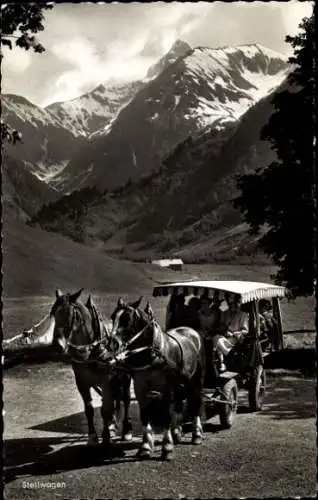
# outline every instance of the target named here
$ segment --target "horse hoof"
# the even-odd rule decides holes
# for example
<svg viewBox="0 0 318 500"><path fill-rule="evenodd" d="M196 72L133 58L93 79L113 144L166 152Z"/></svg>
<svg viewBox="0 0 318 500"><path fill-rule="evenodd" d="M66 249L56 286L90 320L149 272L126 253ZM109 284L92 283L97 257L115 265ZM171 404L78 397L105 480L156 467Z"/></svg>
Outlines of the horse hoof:
<svg viewBox="0 0 318 500"><path fill-rule="evenodd" d="M90 434L87 442L87 446L95 446L99 444L99 440L97 435L95 434L91 434L91 436Z"/></svg>
<svg viewBox="0 0 318 500"><path fill-rule="evenodd" d="M171 461L174 457L174 451L172 450L163 450L161 455L161 459L164 461Z"/></svg>
<svg viewBox="0 0 318 500"><path fill-rule="evenodd" d="M122 440L128 442L132 441L133 436L132 433L133 432L129 432L122 435Z"/></svg>
<svg viewBox="0 0 318 500"><path fill-rule="evenodd" d="M109 435L111 439L113 439L117 437L117 434L115 429L111 428L109 430Z"/></svg>
<svg viewBox="0 0 318 500"><path fill-rule="evenodd" d="M137 457L142 460L145 460L150 458L152 453L151 450L143 449L139 449L136 454Z"/></svg>
<svg viewBox="0 0 318 500"><path fill-rule="evenodd" d="M176 444L180 444L182 441L182 434L179 432L175 432L177 433L173 433L172 437L173 439L173 443Z"/></svg>
<svg viewBox="0 0 318 500"><path fill-rule="evenodd" d="M190 442L194 445L200 445L202 442L202 436L192 436L192 441Z"/></svg>

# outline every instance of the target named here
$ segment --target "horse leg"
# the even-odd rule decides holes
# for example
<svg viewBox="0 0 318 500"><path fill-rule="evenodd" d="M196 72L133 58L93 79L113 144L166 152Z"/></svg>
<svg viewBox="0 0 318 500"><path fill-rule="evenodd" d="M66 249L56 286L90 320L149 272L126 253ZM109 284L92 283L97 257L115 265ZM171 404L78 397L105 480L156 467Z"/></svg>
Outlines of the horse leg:
<svg viewBox="0 0 318 500"><path fill-rule="evenodd" d="M172 434L171 429L172 420L171 409L172 411L170 394L164 396L162 408L162 415L164 431L163 433L162 448L162 452L161 456L162 460L166 460L168 461L174 458L174 443Z"/></svg>
<svg viewBox="0 0 318 500"><path fill-rule="evenodd" d="M198 445L202 443L203 435L203 429L202 427L200 415L198 415L193 418L192 433L192 444Z"/></svg>
<svg viewBox="0 0 318 500"><path fill-rule="evenodd" d="M143 436L141 445L137 452L137 456L142 459L146 459L150 458L153 452L154 448L154 439L151 425L149 420L149 413L147 408L142 408L140 405L140 415L141 421L143 428Z"/></svg>
<svg viewBox="0 0 318 500"><path fill-rule="evenodd" d="M118 427L118 423L120 419L121 406L121 402L119 398L116 398L114 402L114 412L113 410L112 420L108 428L109 428L110 438L115 438L117 435Z"/></svg>
<svg viewBox="0 0 318 500"><path fill-rule="evenodd" d="M122 439L125 441L131 441L132 439L132 423L129 414L131 399L130 391L131 379L129 376L128 378L124 378L123 383L123 395L124 411L124 415L122 433Z"/></svg>
<svg viewBox="0 0 318 500"><path fill-rule="evenodd" d="M112 409L113 407L112 417L111 415L111 420L108 427L110 436L110 438L116 438L118 431L118 423L120 419L121 405L120 390L118 377L116 375L112 377L109 382L110 384L111 397L113 404Z"/></svg>
<svg viewBox="0 0 318 500"><path fill-rule="evenodd" d="M118 447L111 442L110 430L109 430L114 414L114 399L113 401L111 386L110 381L108 381L103 384L103 387L101 413L103 421L103 432L102 436L103 446L105 453L109 456L122 456L125 454Z"/></svg>
<svg viewBox="0 0 318 500"><path fill-rule="evenodd" d="M201 366L199 366L194 376L190 382L189 385L188 400L189 414L192 419L192 444L198 445L202 443L203 435L203 431L201 421L202 393L203 379Z"/></svg>
<svg viewBox="0 0 318 500"><path fill-rule="evenodd" d="M172 437L174 444L178 444L181 443L182 439L182 428L181 424L183 411L183 402L181 398L180 400L176 394L176 398L175 404L174 411L172 415Z"/></svg>
<svg viewBox="0 0 318 500"><path fill-rule="evenodd" d="M87 419L88 427L88 439L87 444L88 446L97 445L99 441L98 438L96 430L94 424L94 410L91 399L84 401L85 414Z"/></svg>
<svg viewBox="0 0 318 500"><path fill-rule="evenodd" d="M96 430L94 424L94 409L92 403L92 399L89 385L83 381L81 377L78 373L74 371L76 383L78 390L81 395L84 405L84 409L88 425L88 438L87 445L89 446L98 445L98 438Z"/></svg>

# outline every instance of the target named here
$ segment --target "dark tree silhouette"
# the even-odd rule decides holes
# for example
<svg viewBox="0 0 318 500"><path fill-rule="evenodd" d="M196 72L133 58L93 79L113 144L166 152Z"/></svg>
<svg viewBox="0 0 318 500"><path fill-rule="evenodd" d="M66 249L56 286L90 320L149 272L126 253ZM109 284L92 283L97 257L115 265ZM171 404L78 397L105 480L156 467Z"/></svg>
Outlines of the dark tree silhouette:
<svg viewBox="0 0 318 500"><path fill-rule="evenodd" d="M34 35L44 29L43 23L44 17L43 10L53 9L53 3L6 3L1 6L1 62L3 58L2 47L8 47L11 51L14 46L27 50L31 49L39 53L44 52L45 48L38 41ZM21 139L21 134L17 131L1 120L1 141L7 141L14 144Z"/></svg>
<svg viewBox="0 0 318 500"><path fill-rule="evenodd" d="M293 37L287 36L285 40L293 46L294 54L288 61L294 65L287 81L287 89L276 94L273 100L274 111L268 123L262 130L261 139L269 141L272 149L276 152L276 160L265 168L259 169L253 174L241 176L237 182L241 192L233 204L242 211L246 220L249 224L251 233L257 234L262 226L268 230L260 240L260 246L273 260L278 267L276 282L287 286L295 296L305 296L312 295L315 287L316 271L316 251L315 188L316 184L314 158L314 124L315 84L314 65L315 49L314 16L301 21L299 34Z"/></svg>

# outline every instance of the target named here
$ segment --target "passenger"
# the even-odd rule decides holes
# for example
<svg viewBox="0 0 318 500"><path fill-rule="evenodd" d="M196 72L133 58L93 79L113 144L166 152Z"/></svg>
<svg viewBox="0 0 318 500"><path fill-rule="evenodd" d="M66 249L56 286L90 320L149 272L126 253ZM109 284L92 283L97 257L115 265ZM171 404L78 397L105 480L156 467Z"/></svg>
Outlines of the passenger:
<svg viewBox="0 0 318 500"><path fill-rule="evenodd" d="M220 331L224 331L223 335L218 335L215 341L215 346L220 362L220 371L225 371L226 368L224 362L224 358L238 342L242 341L245 336L248 332L249 324L249 315L241 309L241 298L238 296L227 297L228 309L222 312L221 311L220 326Z"/></svg>
<svg viewBox="0 0 318 500"><path fill-rule="evenodd" d="M178 327L183 325L185 320L185 296L182 294L172 294L171 297L168 308L167 320L166 325L166 330Z"/></svg>
<svg viewBox="0 0 318 500"><path fill-rule="evenodd" d="M260 326L261 330L261 334L266 334L271 344L273 344L274 334L277 323L273 315L272 306L269 300L262 299L259 302Z"/></svg>
<svg viewBox="0 0 318 500"><path fill-rule="evenodd" d="M174 327L176 327L183 326L185 321L185 308L186 310L185 302L185 295L183 294L179 294L178 296L177 294L177 299L175 313L175 320Z"/></svg>
<svg viewBox="0 0 318 500"><path fill-rule="evenodd" d="M169 304L168 304L167 308L166 323L165 327L166 331L172 328L173 319L175 314L176 302L176 297L178 297L174 294L172 294L170 298Z"/></svg>
<svg viewBox="0 0 318 500"><path fill-rule="evenodd" d="M204 338L208 338L213 334L213 330L216 325L219 315L218 311L214 306L213 308L213 303L211 299L207 297L203 297L201 300L201 306L199 311L202 337Z"/></svg>
<svg viewBox="0 0 318 500"><path fill-rule="evenodd" d="M201 325L199 312L201 305L201 300L200 298L195 296L191 298L187 307L186 306L185 315L185 326L191 327L192 328L197 331L201 331Z"/></svg>

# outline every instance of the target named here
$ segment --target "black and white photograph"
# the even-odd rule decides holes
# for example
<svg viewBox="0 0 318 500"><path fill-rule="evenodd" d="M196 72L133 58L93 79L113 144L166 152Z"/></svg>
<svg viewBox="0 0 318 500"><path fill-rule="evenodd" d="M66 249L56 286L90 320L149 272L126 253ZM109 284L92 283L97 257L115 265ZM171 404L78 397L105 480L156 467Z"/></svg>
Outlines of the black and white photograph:
<svg viewBox="0 0 318 500"><path fill-rule="evenodd" d="M317 463L316 404L317 266L316 172L315 155L316 64L315 1L109 2L10 2L1 4L2 407L2 489L5 500L106 500L268 498L316 498Z"/></svg>

